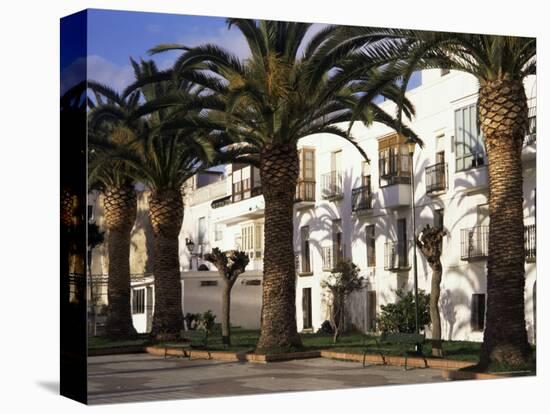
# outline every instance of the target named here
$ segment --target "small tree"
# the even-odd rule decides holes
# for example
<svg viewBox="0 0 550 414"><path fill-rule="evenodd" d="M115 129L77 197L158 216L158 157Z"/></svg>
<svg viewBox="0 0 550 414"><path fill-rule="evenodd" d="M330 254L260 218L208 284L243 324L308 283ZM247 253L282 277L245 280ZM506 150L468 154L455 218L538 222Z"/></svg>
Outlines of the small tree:
<svg viewBox="0 0 550 414"><path fill-rule="evenodd" d="M243 273L249 261L247 254L241 251L233 250L222 252L218 248L214 248L211 253L205 254L204 259L215 265L221 277L223 285L222 298L222 342L230 346L230 297L232 288L236 281L239 275Z"/></svg>
<svg viewBox="0 0 550 414"><path fill-rule="evenodd" d="M379 329L383 332L415 333L415 311L414 296L412 292L406 292L400 289L396 291L397 298L396 302L381 306L381 314L377 321ZM430 320L429 315L429 295L425 294L421 289L418 293L419 303L419 327L429 324Z"/></svg>
<svg viewBox="0 0 550 414"><path fill-rule="evenodd" d="M429 307L432 330L432 356L442 357L441 328L441 323L438 304L440 296L440 286L442 278L442 266L441 262L442 246L442 238L446 235L446 231L443 229L432 227L427 224L422 230L416 241L417 245L422 253L426 258L429 265L432 270L431 290L430 297L430 303Z"/></svg>
<svg viewBox="0 0 550 414"><path fill-rule="evenodd" d="M345 332L346 328L346 301L351 293L362 288L364 278L358 276L360 269L351 261L346 259L339 261L328 280L322 282L322 287L328 289L332 297L331 321L334 326L334 331L333 342L336 342L341 333Z"/></svg>

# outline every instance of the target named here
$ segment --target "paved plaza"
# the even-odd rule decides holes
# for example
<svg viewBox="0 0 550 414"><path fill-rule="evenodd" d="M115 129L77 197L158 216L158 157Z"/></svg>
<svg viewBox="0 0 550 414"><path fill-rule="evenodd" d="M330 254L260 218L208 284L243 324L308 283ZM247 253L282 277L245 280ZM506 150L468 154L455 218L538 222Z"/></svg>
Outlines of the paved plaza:
<svg viewBox="0 0 550 414"><path fill-rule="evenodd" d="M262 364L243 362L229 362L209 360L173 358L165 359L147 354L123 354L88 358L89 404L149 401L173 399L216 397L294 391L324 390L387 385L429 383L445 381L439 369L410 369L406 371L402 367L388 366L370 366L365 368L359 363L319 358Z"/></svg>

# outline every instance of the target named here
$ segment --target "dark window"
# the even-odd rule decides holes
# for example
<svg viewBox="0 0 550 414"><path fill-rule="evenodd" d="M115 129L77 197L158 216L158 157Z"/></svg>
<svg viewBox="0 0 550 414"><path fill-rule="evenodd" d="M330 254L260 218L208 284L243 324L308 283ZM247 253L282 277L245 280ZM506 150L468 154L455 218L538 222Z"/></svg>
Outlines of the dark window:
<svg viewBox="0 0 550 414"><path fill-rule="evenodd" d="M450 73L450 69L441 69L440 71L440 75L443 76L444 76Z"/></svg>
<svg viewBox="0 0 550 414"><path fill-rule="evenodd" d="M245 285L250 286L257 286L261 285L261 280L257 279L253 279L251 280L246 280L244 283Z"/></svg>
<svg viewBox="0 0 550 414"><path fill-rule="evenodd" d="M485 299L486 294L472 294L472 304L471 309L472 313L471 316L471 320L472 330L478 331L482 331L484 329L485 315L485 308L486 304Z"/></svg>
<svg viewBox="0 0 550 414"><path fill-rule="evenodd" d="M337 265L341 261L344 259L345 255L343 241L342 224L341 219L335 219L332 221L333 237L333 253L334 257L333 266Z"/></svg>
<svg viewBox="0 0 550 414"><path fill-rule="evenodd" d="M232 192L233 202L235 202L261 194L261 185L259 169L255 167L247 166L243 164L233 164L232 183Z"/></svg>
<svg viewBox="0 0 550 414"><path fill-rule="evenodd" d="M367 266L372 267L376 267L375 240L375 225L366 225L366 235L367 257Z"/></svg>
<svg viewBox="0 0 550 414"><path fill-rule="evenodd" d="M367 291L367 305L368 309L367 316L367 330L373 332L376 328L376 291Z"/></svg>
<svg viewBox="0 0 550 414"><path fill-rule="evenodd" d="M301 247L302 251L301 252L301 273L311 273L310 255L309 232L309 226L303 226L301 229L301 242L302 246Z"/></svg>
<svg viewBox="0 0 550 414"><path fill-rule="evenodd" d="M303 329L308 329L312 328L312 319L311 288L302 288L302 297L303 325Z"/></svg>
<svg viewBox="0 0 550 414"><path fill-rule="evenodd" d="M456 171L466 170L484 165L485 163L485 152L484 148L483 137L477 125L477 111L476 104L473 104L455 111L455 141L456 163Z"/></svg>
<svg viewBox="0 0 550 414"><path fill-rule="evenodd" d="M407 244L407 238L406 219L402 218L397 220L397 241L398 263L398 267L408 267Z"/></svg>
<svg viewBox="0 0 550 414"><path fill-rule="evenodd" d="M145 311L145 289L138 289L133 291L132 300L132 313L135 314L143 314Z"/></svg>
<svg viewBox="0 0 550 414"><path fill-rule="evenodd" d="M203 287L217 286L218 282L214 280L202 280L200 286Z"/></svg>
<svg viewBox="0 0 550 414"><path fill-rule="evenodd" d="M89 221L93 220L93 205L87 205L87 220Z"/></svg>
<svg viewBox="0 0 550 414"><path fill-rule="evenodd" d="M442 209L435 209L434 212L434 227L436 228L443 229L444 227L444 210Z"/></svg>

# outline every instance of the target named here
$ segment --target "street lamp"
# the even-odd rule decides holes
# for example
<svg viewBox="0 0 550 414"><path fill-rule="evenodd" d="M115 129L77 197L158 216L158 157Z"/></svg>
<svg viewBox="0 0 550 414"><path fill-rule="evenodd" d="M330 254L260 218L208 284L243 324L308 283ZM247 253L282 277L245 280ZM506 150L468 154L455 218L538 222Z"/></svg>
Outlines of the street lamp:
<svg viewBox="0 0 550 414"><path fill-rule="evenodd" d="M413 239L413 264L414 286L415 308L415 333L418 334L419 332L419 317L418 294L418 283L417 260L416 237L416 221L415 217L414 176L413 159L416 143L411 141L407 143L410 159L410 170L411 178L410 182L411 188L411 211L412 217Z"/></svg>
<svg viewBox="0 0 550 414"><path fill-rule="evenodd" d="M193 268L192 264L192 260L194 257L198 257L197 258L201 256L200 253L193 253L195 247L195 243L190 238L186 238L185 240L185 244L190 254L190 266L189 270L192 270ZM197 262L197 268L198 266L198 260Z"/></svg>

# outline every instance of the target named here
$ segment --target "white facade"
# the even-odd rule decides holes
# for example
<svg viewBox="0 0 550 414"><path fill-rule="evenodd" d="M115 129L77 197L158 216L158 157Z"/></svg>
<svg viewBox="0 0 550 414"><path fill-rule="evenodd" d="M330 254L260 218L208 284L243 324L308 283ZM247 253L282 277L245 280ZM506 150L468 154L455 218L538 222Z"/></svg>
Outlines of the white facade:
<svg viewBox="0 0 550 414"><path fill-rule="evenodd" d="M326 134L310 136L300 140L301 174L294 219L294 241L297 265L296 307L298 330L316 331L328 317L327 296L320 283L328 276L337 251L354 261L366 279L365 287L350 300L352 324L367 331L383 305L394 302L396 288L413 289L412 211L408 152L392 129L379 124L367 128L358 122L352 127L352 134L370 158L370 164L365 164L357 149L344 139ZM443 339L482 341L484 296L486 292L486 227L488 223L488 195L486 161L482 143L477 136L474 116L478 85L472 76L453 71L443 76L440 70L422 71L422 84L407 93L417 112L410 126L424 142L424 148L416 148L413 159L416 232L426 224L442 224L448 233L443 242L443 275L440 305ZM210 309L219 316L221 299L221 288L216 269L201 256L215 247L225 250L237 248L248 252L251 260L246 272L238 280L232 296L232 324L248 328L260 327L264 203L258 172L250 167L226 165L221 173L196 177L185 185L185 214L180 236L180 258L183 290L182 307L184 312L203 312ZM525 143L522 156L524 168L524 221L526 226L535 225L536 137L534 128ZM147 239L146 194L142 192L132 249L132 272L148 274L150 243ZM526 264L526 318L529 340L535 341L535 246L534 227L526 232L531 254ZM431 272L423 255L417 251L419 288L429 292ZM525 81L531 116L535 115L536 79L530 78ZM148 317L136 313L134 323L141 333L148 329ZM135 282L135 289L152 287L152 278L144 277ZM389 101L380 105L391 115L396 111ZM372 232L374 241L368 244L366 232ZM106 265L98 257L98 262L105 273ZM194 244L193 253L189 252L189 240ZM309 266L304 261L309 249Z"/></svg>
<svg viewBox="0 0 550 414"><path fill-rule="evenodd" d="M315 198L295 203L294 241L297 258L297 283L296 300L298 329L316 331L328 316L326 292L321 288L321 281L329 275L328 257L333 257L336 243L342 245L343 254L357 264L367 281L366 287L352 299L352 322L359 328L366 329L382 305L395 301L395 289L413 289L412 257L411 182L390 171L389 178L383 179L380 162L383 143L395 132L379 123L368 127L356 122L351 133L368 155L371 164L365 166L359 152L348 142L341 138L325 134L306 137L299 142L298 147L314 150ZM443 242L443 278L441 289L442 334L444 339L482 341L482 330L472 325L472 308L473 294L486 294L486 238L488 191L486 159L481 141L465 143L471 150L461 155L460 134L470 140L475 127L474 115L478 87L474 77L455 71L443 76L438 69L422 72L422 85L407 93L417 110L411 126L424 143L424 147L416 149L414 156L414 193L417 233L426 224L434 225L435 214L443 216L443 224L448 233ZM244 228L253 227L253 238L260 237L264 206L263 196L259 195L240 201L231 201L233 178L232 166L227 166L223 180L195 190L190 189L180 241L183 280L200 277L201 272L186 272L189 267L189 255L184 242L189 237L196 245L194 253L206 252L217 246L222 249L243 248L250 249L250 243L243 247ZM523 156L524 164L524 221L526 225L535 224L536 144L526 140ZM529 261L526 265L526 320L530 340L534 339L534 304L535 262ZM353 203L353 190L364 185L363 175L370 175L372 197L371 208L362 208L352 211L352 204L360 208L361 192ZM431 272L422 254L417 251L419 288L429 293ZM398 167L385 163L385 169L407 171L409 167L406 147L396 149ZM367 260L366 228L374 224L374 262ZM527 79L526 90L532 115L535 107L535 79ZM303 229L307 225L310 267L303 265ZM261 260L252 260L249 273L261 276ZM395 113L391 102L383 102L382 106L388 113ZM199 226L203 228L202 247L198 246ZM203 263L199 257L193 257L193 268ZM436 172L428 173L425 169L436 164ZM215 277L215 272L204 272L204 278ZM403 239L407 240L404 256L398 253L404 247ZM206 311L198 303L192 311ZM263 246L254 246L261 258ZM460 168L475 163L475 168ZM392 255L391 242L396 242ZM363 195L365 202L368 198L366 191Z"/></svg>

